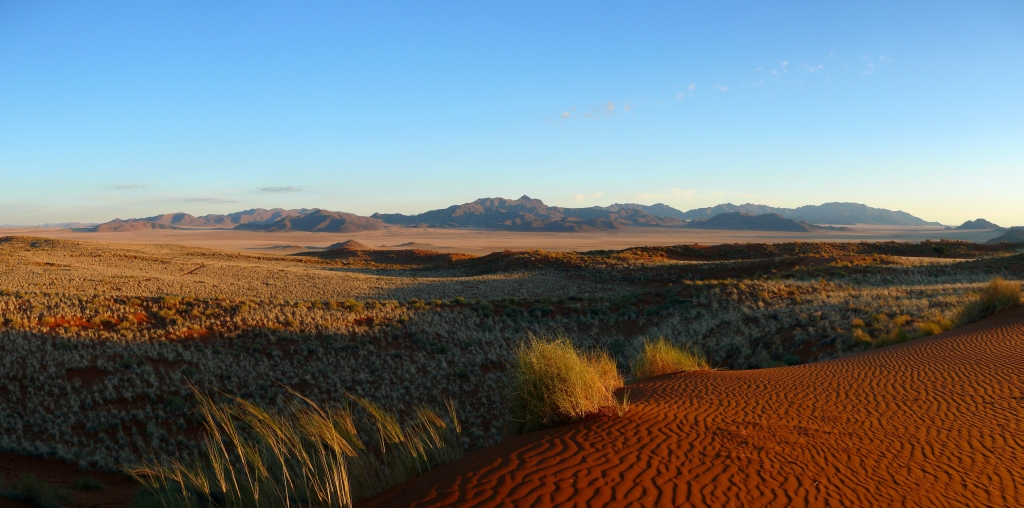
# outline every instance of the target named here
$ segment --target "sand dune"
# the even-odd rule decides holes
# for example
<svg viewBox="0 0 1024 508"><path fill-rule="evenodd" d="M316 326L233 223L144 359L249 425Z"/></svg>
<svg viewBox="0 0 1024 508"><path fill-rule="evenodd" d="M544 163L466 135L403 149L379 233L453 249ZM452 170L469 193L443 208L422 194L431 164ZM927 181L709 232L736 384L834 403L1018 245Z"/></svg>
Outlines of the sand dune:
<svg viewBox="0 0 1024 508"><path fill-rule="evenodd" d="M477 452L362 503L362 507L415 506L1024 506L1024 307L1017 307L981 322L937 336L838 360L779 369L669 375L632 386L630 397L634 404L624 418L594 418L572 425L513 438Z"/></svg>

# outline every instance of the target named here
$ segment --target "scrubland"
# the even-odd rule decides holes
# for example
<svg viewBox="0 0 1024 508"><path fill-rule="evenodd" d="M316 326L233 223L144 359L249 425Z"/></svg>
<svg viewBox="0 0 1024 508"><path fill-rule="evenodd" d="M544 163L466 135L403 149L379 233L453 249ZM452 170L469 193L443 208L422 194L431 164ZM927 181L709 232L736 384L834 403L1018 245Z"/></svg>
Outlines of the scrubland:
<svg viewBox="0 0 1024 508"><path fill-rule="evenodd" d="M0 243L0 450L57 458L91 469L112 469L151 457L196 457L203 451L201 410L189 385L234 396L281 413L292 407L292 389L318 404L331 405L355 396L406 416L423 404L441 411L446 397L457 405L463 449L470 450L498 441L508 430L508 371L527 336L563 337L580 352L607 352L606 361L629 373L646 340L663 336L672 345L703 355L709 368L754 369L820 361L941 332L965 319L962 313L994 276L1014 283L1024 278L1024 255L1012 245L866 243L686 246L583 253L509 252L477 257L410 251L327 252L293 256L248 255L177 246L130 246L7 236Z"/></svg>

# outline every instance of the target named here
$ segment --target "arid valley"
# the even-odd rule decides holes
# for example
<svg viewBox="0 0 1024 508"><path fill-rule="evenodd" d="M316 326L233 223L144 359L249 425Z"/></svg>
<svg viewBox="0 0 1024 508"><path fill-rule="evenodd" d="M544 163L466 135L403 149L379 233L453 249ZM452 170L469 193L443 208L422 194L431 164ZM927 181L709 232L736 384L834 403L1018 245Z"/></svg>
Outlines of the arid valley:
<svg viewBox="0 0 1024 508"><path fill-rule="evenodd" d="M441 416L449 403L455 414L435 420L455 436L455 449L444 460L424 457L427 475L404 474L351 485L350 497L360 506L474 506L626 503L639 506L728 505L908 504L986 498L986 504L1010 506L1021 500L1016 473L1024 463L1024 444L1014 435L1023 422L1019 407L1024 318L1017 309L991 311L976 303L995 277L1018 289L1024 274L1024 247L1010 243L984 245L961 240L907 241L937 231L926 228L864 227L793 242L793 234L772 232L632 230L594 233L530 233L404 228L355 234L165 230L110 234L35 229L0 238L0 359L3 478L14 483L29 469L72 506L124 506L131 503L200 502L202 490L175 501L155 495L125 473L156 460L201 466L212 427L201 396L234 397L283 415L295 410L297 394L320 407L349 407L355 399L375 406L347 410L372 427L378 408L405 420L419 406ZM578 416L544 422L540 433L517 430L511 379L528 340L568 340L571 347L606 355L621 380L608 388L608 401ZM650 340L660 336L699 355L706 366L645 381L635 364ZM103 489L73 490L82 477L97 479ZM885 481L892 488L864 490ZM307 244L316 249L279 247Z"/></svg>
<svg viewBox="0 0 1024 508"><path fill-rule="evenodd" d="M345 2L0 1L0 508L900 508L1024 507L1024 99L1024 2L860 1Z"/></svg>

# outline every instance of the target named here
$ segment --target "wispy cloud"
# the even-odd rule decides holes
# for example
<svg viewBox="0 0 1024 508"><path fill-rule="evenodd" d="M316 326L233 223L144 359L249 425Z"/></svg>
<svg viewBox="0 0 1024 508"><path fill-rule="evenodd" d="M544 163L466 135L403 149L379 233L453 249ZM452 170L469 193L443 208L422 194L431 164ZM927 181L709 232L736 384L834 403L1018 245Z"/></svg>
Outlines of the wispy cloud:
<svg viewBox="0 0 1024 508"><path fill-rule="evenodd" d="M573 201L580 203L587 201L589 199L595 199L599 198L605 194L602 192L596 192L588 195L586 194L577 194L573 197Z"/></svg>
<svg viewBox="0 0 1024 508"><path fill-rule="evenodd" d="M148 187L147 185L135 184L123 184L121 185L116 185L110 188L117 190L137 190L142 189Z"/></svg>
<svg viewBox="0 0 1024 508"><path fill-rule="evenodd" d="M182 200L186 202L205 203L213 204L230 203L234 203L238 202L237 200L225 199L226 198L204 197L198 197L194 198L187 198Z"/></svg>
<svg viewBox="0 0 1024 508"><path fill-rule="evenodd" d="M301 187L287 186L270 186L266 187L263 187L256 190L257 193L266 194L289 193L302 192L305 190Z"/></svg>
<svg viewBox="0 0 1024 508"><path fill-rule="evenodd" d="M580 111L575 107L565 110L558 115L558 120L568 120L580 118L598 119L616 116L628 113L635 108L635 104L625 101L618 104L614 101L608 101L594 106L585 111Z"/></svg>
<svg viewBox="0 0 1024 508"><path fill-rule="evenodd" d="M693 189L686 189L672 188L670 191L672 195L683 197L690 197L697 194L697 190Z"/></svg>
<svg viewBox="0 0 1024 508"><path fill-rule="evenodd" d="M692 95L697 86L695 83L692 83L687 86L685 90L679 92L676 96L677 99L681 99L688 95Z"/></svg>

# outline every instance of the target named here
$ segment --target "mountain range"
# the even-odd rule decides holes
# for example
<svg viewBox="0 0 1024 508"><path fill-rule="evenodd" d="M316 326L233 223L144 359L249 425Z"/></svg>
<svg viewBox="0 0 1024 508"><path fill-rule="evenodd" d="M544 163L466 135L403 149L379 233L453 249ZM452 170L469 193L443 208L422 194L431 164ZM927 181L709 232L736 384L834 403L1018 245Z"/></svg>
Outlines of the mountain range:
<svg viewBox="0 0 1024 508"><path fill-rule="evenodd" d="M626 208L615 210L595 207L587 208L565 208L546 205L540 200L523 196L516 200L500 198L483 198L473 202L414 215L392 214L375 214L371 217L392 225L463 228L480 228L516 231L543 231L570 232L604 230L635 226L682 226L684 221L673 217L659 216L640 209Z"/></svg>
<svg viewBox="0 0 1024 508"><path fill-rule="evenodd" d="M909 226L937 225L904 212L875 208L855 203L829 203L789 209L752 204L734 205L730 203L685 212L661 203L650 205L628 203L599 207L571 208L545 205L541 200L523 196L519 199L487 198L413 215L393 213L376 213L369 217L320 209L253 209L227 214L192 215L181 212L127 220L116 219L107 223L76 229L80 231L129 231L151 229L209 229L213 228L270 231L352 232L382 229L389 226L490 229L512 231L578 232L608 230L632 227L690 227L708 229L742 229L772 231L810 231L822 229L819 225L846 224L898 225Z"/></svg>
<svg viewBox="0 0 1024 508"><path fill-rule="evenodd" d="M277 208L271 209L257 208L228 214L210 214L197 217L183 212L164 214L150 217L124 220L118 219L90 227L76 229L95 232L124 231L130 231L150 229L207 229L216 228L227 229L250 224L270 224L282 219L308 214L312 210L304 209L297 209L289 210Z"/></svg>
<svg viewBox="0 0 1024 508"><path fill-rule="evenodd" d="M675 209L663 204L649 205L610 205L614 207L630 207L635 206L648 211L652 209L668 209L664 213L683 220L707 219L724 213L743 213L753 215L775 214L792 220L814 224L850 225L857 224L911 226L940 226L938 222L929 222L905 212L869 207L863 204L834 202L820 205L807 205L792 209L774 207L749 203L738 205L728 203L705 208L694 209L684 212Z"/></svg>
<svg viewBox="0 0 1024 508"><path fill-rule="evenodd" d="M829 230L841 230L847 228L838 228L831 226L820 226L783 217L775 213L769 213L757 215L740 212L721 213L710 218L693 220L687 226L693 228L719 230L775 231L802 232Z"/></svg>

